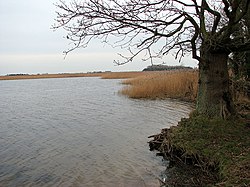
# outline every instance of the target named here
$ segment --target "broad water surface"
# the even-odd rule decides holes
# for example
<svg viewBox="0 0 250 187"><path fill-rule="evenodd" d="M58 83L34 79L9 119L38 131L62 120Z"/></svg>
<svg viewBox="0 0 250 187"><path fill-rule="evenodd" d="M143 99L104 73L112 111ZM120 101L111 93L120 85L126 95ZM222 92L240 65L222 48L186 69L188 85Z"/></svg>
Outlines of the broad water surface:
<svg viewBox="0 0 250 187"><path fill-rule="evenodd" d="M159 133L161 129L177 124L181 117L186 117L192 108L192 104L169 100L140 100L130 99L116 93L122 86L119 80L107 80L96 78L69 78L67 79L48 79L26 80L0 81L0 186L87 186L159 186L158 178L165 169L161 159L149 150L147 142L150 135Z"/></svg>

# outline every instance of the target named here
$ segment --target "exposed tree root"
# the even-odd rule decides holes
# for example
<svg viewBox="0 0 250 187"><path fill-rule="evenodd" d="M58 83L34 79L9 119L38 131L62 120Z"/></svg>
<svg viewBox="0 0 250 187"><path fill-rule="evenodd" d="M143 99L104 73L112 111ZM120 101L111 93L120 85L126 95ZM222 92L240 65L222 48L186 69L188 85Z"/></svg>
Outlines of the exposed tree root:
<svg viewBox="0 0 250 187"><path fill-rule="evenodd" d="M168 178L165 182L165 186L205 186L209 184L215 184L218 179L217 171L218 167L218 163L212 162L205 158L201 155L193 154L189 154L181 147L176 146L172 143L171 134L172 129L177 127L172 127L169 129L162 129L161 133L156 135L149 136L149 138L153 138L153 140L149 141L149 146L151 151L155 150L161 152L156 154L165 158L165 159L170 160L170 166L167 170Z"/></svg>

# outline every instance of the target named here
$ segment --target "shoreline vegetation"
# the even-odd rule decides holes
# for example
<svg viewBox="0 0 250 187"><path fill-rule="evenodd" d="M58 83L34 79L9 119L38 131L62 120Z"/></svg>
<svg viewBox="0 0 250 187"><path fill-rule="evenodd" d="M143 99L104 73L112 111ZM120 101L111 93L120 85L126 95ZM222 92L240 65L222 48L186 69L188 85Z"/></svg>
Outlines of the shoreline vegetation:
<svg viewBox="0 0 250 187"><path fill-rule="evenodd" d="M34 75L24 74L15 74L0 76L0 80L8 80L31 79L36 79L59 78L87 77L99 77L103 79L126 79L122 82L125 86L119 93L127 96L133 98L158 99L171 98L183 100L188 101L195 101L197 95L198 83L198 70L187 70L180 70L158 71L145 71L141 72L137 71L133 72L104 72L82 73L72 73L50 74L38 74Z"/></svg>
<svg viewBox="0 0 250 187"><path fill-rule="evenodd" d="M83 77L100 77L104 79L124 79L136 77L140 75L146 74L149 72L142 72L136 71L134 72L98 72L80 73L68 73L50 74L12 74L8 75L0 76L0 80L10 80L29 79L37 79L56 78L64 78Z"/></svg>
<svg viewBox="0 0 250 187"><path fill-rule="evenodd" d="M176 169L168 168L168 178L161 183L166 186L240 186L238 187L250 186L250 142L249 97L242 100L247 107L243 115L236 119L223 120L219 119L210 119L197 115L194 110L188 119L182 119L177 126L174 126L169 129L162 129L161 133L148 137L154 139L149 141L150 150L156 150L158 155L162 156L170 161L170 163L174 163ZM155 71L133 72L100 72L90 73L58 74L27 75L9 76L0 76L0 80L34 79L49 78L89 77L100 77L104 79L126 79L121 82L125 85L119 93L132 98L158 99L171 98L194 102L196 100L198 83L198 70L175 70L173 71Z"/></svg>
<svg viewBox="0 0 250 187"><path fill-rule="evenodd" d="M122 83L126 86L120 92L121 94L126 95L131 98L135 98L137 99L141 98L150 99L161 99L168 98L177 99L194 102L196 99L198 88L198 70L173 70L171 71L163 71L153 72L136 77L124 80Z"/></svg>

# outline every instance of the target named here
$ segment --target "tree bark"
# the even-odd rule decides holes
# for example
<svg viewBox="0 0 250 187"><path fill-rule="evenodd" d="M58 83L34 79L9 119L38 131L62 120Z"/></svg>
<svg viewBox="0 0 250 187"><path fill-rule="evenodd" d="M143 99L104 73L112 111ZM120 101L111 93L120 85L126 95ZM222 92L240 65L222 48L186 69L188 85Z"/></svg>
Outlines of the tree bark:
<svg viewBox="0 0 250 187"><path fill-rule="evenodd" d="M222 51L218 51L214 52L209 49L204 49L204 46L201 51L201 55L202 59L199 64L199 84L197 104L197 109L196 107L198 113L210 117L219 117L225 119L231 116L236 114L232 99L229 88L229 79L227 63L228 58L228 54Z"/></svg>

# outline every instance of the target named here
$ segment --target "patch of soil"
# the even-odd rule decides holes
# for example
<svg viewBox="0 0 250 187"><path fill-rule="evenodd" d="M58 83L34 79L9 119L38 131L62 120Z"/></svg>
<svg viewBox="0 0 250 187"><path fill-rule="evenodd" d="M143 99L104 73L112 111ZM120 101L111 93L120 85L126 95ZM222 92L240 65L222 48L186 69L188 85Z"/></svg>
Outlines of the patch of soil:
<svg viewBox="0 0 250 187"><path fill-rule="evenodd" d="M216 174L212 172L206 172L201 170L200 168L189 165L187 165L181 162L173 162L171 161L165 172L165 176L162 180L162 186L171 187L191 187L189 186L196 187L201 187L210 185L214 185L218 179Z"/></svg>

